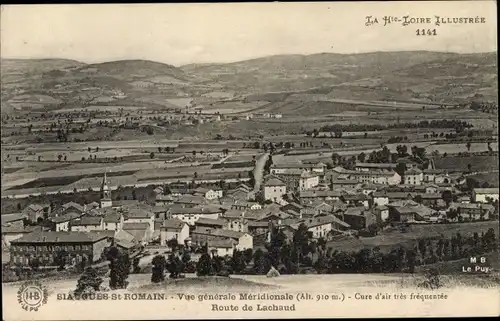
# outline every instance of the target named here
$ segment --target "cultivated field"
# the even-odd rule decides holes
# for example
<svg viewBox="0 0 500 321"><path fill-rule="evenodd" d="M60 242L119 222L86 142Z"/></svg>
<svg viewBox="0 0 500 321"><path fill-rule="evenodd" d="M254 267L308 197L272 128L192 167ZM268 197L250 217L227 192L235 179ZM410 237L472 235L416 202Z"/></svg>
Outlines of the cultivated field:
<svg viewBox="0 0 500 321"><path fill-rule="evenodd" d="M485 232L490 228L494 229L497 236L499 232L499 221L487 221L485 222L466 223L446 224L436 224L412 225L410 232L403 233L398 230L386 233L382 232L376 236L367 238L361 237L358 239L352 238L344 240L334 241L329 242L327 246L337 250L350 251L356 251L363 248L371 248L379 246L382 251L389 251L399 245L406 247L412 247L416 244L416 240L423 237L434 237L442 235L449 238L457 233L464 235L471 233L478 232L478 233Z"/></svg>

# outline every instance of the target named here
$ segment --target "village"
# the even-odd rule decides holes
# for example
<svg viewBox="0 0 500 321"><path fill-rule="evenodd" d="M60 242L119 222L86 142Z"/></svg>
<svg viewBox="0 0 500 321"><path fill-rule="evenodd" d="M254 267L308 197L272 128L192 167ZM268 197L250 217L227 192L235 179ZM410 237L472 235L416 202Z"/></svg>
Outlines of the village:
<svg viewBox="0 0 500 321"><path fill-rule="evenodd" d="M258 251L271 251L268 245L276 242L276 235L282 235L291 244L304 230L309 243L316 247L341 249L348 242L372 239L393 240L389 247L396 248L401 237L415 233L414 238L444 235L450 225L452 231L486 232L487 228L498 226L498 187L471 186L467 178L467 172L437 169L426 159L421 159L415 149L413 154L404 153L394 162L367 162L364 155L351 160L333 153L330 162L313 161L274 163L272 159L279 159L279 150L274 147L255 160L251 178L226 184L198 181L157 184L153 186L154 200L140 200L134 197L117 200L108 180L106 172L102 173L99 191L99 201L84 203L70 201L58 206L45 203L31 203L20 212L2 215L2 236L3 264L13 269L66 266L93 265L106 261L104 254L107 248L114 246L125 252L140 265L150 265L155 255L187 255L195 264L202 254L231 260L235 253L247 253L249 263ZM306 260L297 264L305 267L314 265ZM433 231L433 226L443 226L439 233ZM388 152L384 146L378 153ZM351 243L345 250L353 250Z"/></svg>

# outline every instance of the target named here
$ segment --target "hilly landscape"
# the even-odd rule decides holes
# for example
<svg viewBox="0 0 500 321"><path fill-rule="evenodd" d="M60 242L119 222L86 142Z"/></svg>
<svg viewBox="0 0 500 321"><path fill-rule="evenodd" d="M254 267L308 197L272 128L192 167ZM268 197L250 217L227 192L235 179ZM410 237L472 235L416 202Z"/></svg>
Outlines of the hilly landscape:
<svg viewBox="0 0 500 321"><path fill-rule="evenodd" d="M341 103L369 103L387 100L444 104L468 103L472 100L497 102L497 53L463 54L420 51L416 52L380 52L357 54L342 54L324 53L308 55L278 55L231 63L217 64L193 64L177 67L163 63L143 60L127 60L90 64L64 59L1 59L2 114L12 112L14 107L26 109L45 109L71 108L103 104L133 105L138 103L155 108L176 108L167 99L189 97L196 100L200 108L217 105L223 101L261 102L261 110L269 109L275 112L307 114L311 111L310 105L320 101L322 106ZM326 107L315 111L320 113L329 111Z"/></svg>

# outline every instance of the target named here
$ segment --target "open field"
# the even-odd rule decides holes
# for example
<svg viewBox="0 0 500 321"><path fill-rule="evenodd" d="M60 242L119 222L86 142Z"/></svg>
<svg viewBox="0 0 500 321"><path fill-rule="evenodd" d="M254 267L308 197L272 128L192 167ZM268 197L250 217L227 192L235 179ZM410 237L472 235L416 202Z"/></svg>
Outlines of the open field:
<svg viewBox="0 0 500 321"><path fill-rule="evenodd" d="M451 156L436 158L434 160L436 168L441 169L461 171L468 171L468 166L470 163L472 172L483 171L489 171L498 170L499 162L498 156L493 155L493 156L486 155L484 156L475 156ZM498 179L498 173L497 176Z"/></svg>
<svg viewBox="0 0 500 321"><path fill-rule="evenodd" d="M416 240L420 238L440 236L442 233L446 238L459 233L463 235L476 232L485 232L490 228L494 229L497 236L499 232L499 221L486 221L484 222L467 223L445 224L436 224L412 225L410 231L406 233L402 233L398 231L388 233L380 232L377 236L367 238L361 237L358 239L352 238L344 240L334 241L329 242L327 246L335 249L347 251L356 251L363 248L371 248L379 246L382 251L389 251L399 245L406 247L411 247L415 245Z"/></svg>

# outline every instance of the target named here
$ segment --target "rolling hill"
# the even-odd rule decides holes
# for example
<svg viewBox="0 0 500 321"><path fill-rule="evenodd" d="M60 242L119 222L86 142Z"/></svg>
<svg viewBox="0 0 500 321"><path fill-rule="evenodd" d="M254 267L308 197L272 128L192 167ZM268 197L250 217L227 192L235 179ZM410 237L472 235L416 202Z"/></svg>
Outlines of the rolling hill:
<svg viewBox="0 0 500 321"><path fill-rule="evenodd" d="M229 93L237 99L252 102L274 103L272 110L279 113L281 107L288 112L309 113L316 102L323 102L326 111L335 100L356 99L366 101L389 100L458 103L473 99L497 101L497 53L464 54L421 51L407 52L380 52L353 54L322 53L309 55L278 55L230 63L210 64L193 64L177 67L163 63L145 60L125 60L91 64L62 59L39 59L33 60L1 59L2 83L2 103L8 102L21 95L42 95L69 103L95 99L99 97L113 97L118 91L136 101L144 101L143 98L167 94L171 96L181 92L193 97L199 97L210 92Z"/></svg>

